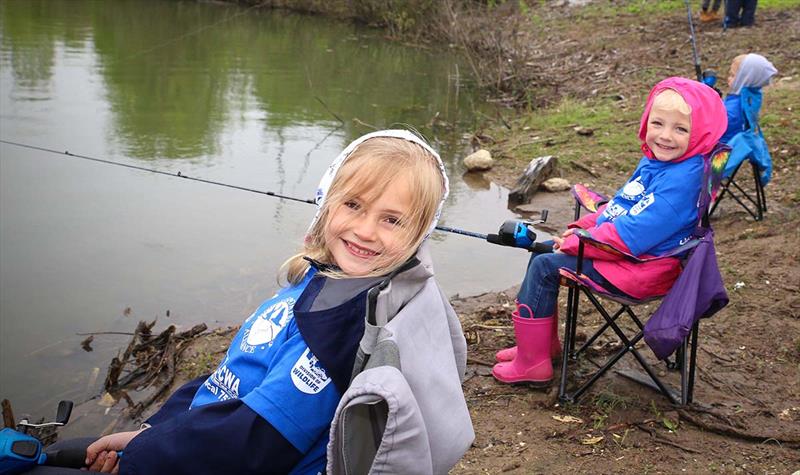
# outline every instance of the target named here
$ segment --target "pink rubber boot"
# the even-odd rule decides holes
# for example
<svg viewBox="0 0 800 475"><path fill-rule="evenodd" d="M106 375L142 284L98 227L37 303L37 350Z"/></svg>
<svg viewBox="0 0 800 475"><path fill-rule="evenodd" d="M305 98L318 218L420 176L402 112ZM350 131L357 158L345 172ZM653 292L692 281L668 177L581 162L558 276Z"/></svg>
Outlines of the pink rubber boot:
<svg viewBox="0 0 800 475"><path fill-rule="evenodd" d="M536 319L530 318L523 318L517 315L512 318L517 346L517 353L513 360L496 364L493 368L492 373L497 380L504 383L529 383L536 386L547 386L553 378L553 369L550 354L550 343L553 317Z"/></svg>
<svg viewBox="0 0 800 475"><path fill-rule="evenodd" d="M551 359L556 360L560 360L562 353L562 349L558 334L559 333L558 318L558 309L556 308L553 316L552 331L550 345ZM511 361L516 357L517 347L515 346L509 348L503 349L496 353L496 362L502 362ZM517 310L512 313L512 317L520 316L520 309L524 307L532 318L533 314L529 307L524 304L517 304Z"/></svg>

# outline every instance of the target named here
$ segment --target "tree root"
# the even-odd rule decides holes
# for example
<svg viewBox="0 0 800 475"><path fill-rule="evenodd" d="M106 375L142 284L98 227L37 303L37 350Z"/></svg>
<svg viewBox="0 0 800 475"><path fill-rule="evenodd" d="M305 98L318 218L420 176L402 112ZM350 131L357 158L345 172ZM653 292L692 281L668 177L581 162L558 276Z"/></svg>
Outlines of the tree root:
<svg viewBox="0 0 800 475"><path fill-rule="evenodd" d="M176 333L176 327L172 325L153 338L151 331L155 321L149 323L140 321L132 338L122 355L112 359L104 384L105 390L113 394L118 394L130 389L140 390L158 383L153 392L145 399L136 404L129 400L129 407L125 412L132 420L138 417L170 388L175 378L177 359L190 342L208 329L205 324L199 324L184 332Z"/></svg>

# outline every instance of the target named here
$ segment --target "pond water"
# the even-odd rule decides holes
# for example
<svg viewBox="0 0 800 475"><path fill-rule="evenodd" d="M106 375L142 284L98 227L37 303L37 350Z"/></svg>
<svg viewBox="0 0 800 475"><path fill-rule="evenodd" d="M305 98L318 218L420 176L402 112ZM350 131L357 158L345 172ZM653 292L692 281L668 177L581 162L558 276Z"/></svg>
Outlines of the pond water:
<svg viewBox="0 0 800 475"><path fill-rule="evenodd" d="M0 2L0 139L305 198L310 198L326 165L349 141L370 130L407 124L421 130L444 157L453 186L441 224L486 233L514 215L506 209L507 190L486 182L464 181L461 159L469 151L466 138L484 106L471 88L457 56L448 51L421 49L385 40L381 32L319 18L220 4L170 1L28 0ZM203 321L212 327L237 324L277 288L276 271L284 259L295 252L315 209L310 205L4 144L0 144L0 398L10 398L16 412L51 417L58 399L84 400L100 391L108 362L128 340L122 335L95 336L92 353L80 349L81 332L131 332L139 320L158 318L157 331L172 323L184 329ZM527 257L523 251L493 246L469 237L436 232L432 248L439 281L447 295L464 295L506 288L522 277Z"/></svg>

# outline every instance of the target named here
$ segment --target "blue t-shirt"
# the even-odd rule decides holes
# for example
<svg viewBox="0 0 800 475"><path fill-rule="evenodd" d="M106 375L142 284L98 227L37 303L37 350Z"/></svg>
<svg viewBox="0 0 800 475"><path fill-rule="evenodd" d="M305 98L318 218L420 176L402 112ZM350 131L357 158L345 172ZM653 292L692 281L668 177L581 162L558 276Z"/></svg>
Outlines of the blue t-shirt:
<svg viewBox="0 0 800 475"><path fill-rule="evenodd" d="M316 272L312 267L301 283L283 289L260 306L244 323L231 343L225 359L198 390L189 409L206 404L239 398L274 427L296 448L305 455L291 473L318 473L324 471L329 426L341 395L326 372L309 348L299 331L294 316L294 305Z"/></svg>
<svg viewBox="0 0 800 475"><path fill-rule="evenodd" d="M704 170L703 159L699 154L680 162L664 162L643 157L631 177L608 203L604 211L596 222L598 226L604 222L612 222L620 237L636 257L643 254L660 255L673 249L684 243L691 237L699 219L699 198Z"/></svg>

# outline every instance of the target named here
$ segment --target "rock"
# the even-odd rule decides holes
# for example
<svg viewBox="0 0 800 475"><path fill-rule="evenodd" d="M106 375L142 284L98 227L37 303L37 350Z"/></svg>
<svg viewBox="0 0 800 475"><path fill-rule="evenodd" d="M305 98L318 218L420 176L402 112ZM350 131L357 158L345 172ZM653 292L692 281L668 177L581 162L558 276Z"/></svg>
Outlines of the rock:
<svg viewBox="0 0 800 475"><path fill-rule="evenodd" d="M483 171L491 169L493 165L493 160L489 151L482 149L464 158L463 162L466 168L470 171Z"/></svg>
<svg viewBox="0 0 800 475"><path fill-rule="evenodd" d="M554 156L544 156L535 158L530 162L523 174L517 181L514 189L509 193L508 202L510 207L519 204L528 203L531 197L536 191L541 183L551 174L555 166L556 161Z"/></svg>
<svg viewBox="0 0 800 475"><path fill-rule="evenodd" d="M578 126L573 128L573 129L578 135L585 136L590 136L594 134L594 129L586 127Z"/></svg>
<svg viewBox="0 0 800 475"><path fill-rule="evenodd" d="M544 181L540 186L540 188L546 191L551 192L556 192L569 190L571 187L570 183L566 179L560 178L551 178Z"/></svg>

